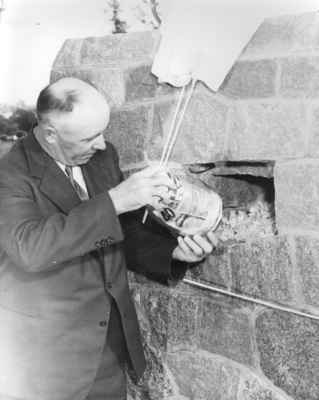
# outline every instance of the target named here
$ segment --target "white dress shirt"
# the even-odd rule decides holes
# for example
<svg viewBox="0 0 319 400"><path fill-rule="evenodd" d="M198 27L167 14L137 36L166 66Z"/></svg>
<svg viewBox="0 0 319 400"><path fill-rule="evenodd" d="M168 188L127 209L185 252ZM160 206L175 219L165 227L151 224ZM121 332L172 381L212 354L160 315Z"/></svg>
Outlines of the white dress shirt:
<svg viewBox="0 0 319 400"><path fill-rule="evenodd" d="M74 166L72 167L73 177L75 180L88 195L88 192L84 178L80 166ZM58 166L59 166L66 176L67 176L65 169L65 165L55 160Z"/></svg>

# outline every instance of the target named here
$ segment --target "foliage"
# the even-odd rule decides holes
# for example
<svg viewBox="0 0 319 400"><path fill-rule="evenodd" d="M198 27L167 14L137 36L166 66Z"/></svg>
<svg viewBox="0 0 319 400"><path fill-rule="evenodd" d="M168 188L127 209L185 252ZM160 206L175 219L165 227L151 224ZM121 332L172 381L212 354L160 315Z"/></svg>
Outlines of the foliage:
<svg viewBox="0 0 319 400"><path fill-rule="evenodd" d="M141 22L146 25L153 29L157 29L160 27L161 23L161 19L159 9L159 2L156 0L142 0L142 2L136 7L136 11L137 17L140 21Z"/></svg>
<svg viewBox="0 0 319 400"><path fill-rule="evenodd" d="M18 107L12 113L9 117L3 116L5 115L0 115L0 137L3 139L7 138L8 139L15 139L19 137L23 136L31 132L33 128L36 124L36 119L34 111L30 109L25 109Z"/></svg>
<svg viewBox="0 0 319 400"><path fill-rule="evenodd" d="M112 34L121 33L125 33L134 28L135 23L138 22L144 25L146 29L158 29L161 24L161 20L160 9L158 0L133 0L130 5L131 6L125 5L124 1L121 5L121 0L107 0L107 7L105 11L108 15L111 11L111 16L109 19L112 23ZM130 17L130 14L135 20L132 27L130 27L127 21Z"/></svg>
<svg viewBox="0 0 319 400"><path fill-rule="evenodd" d="M127 23L123 20L120 17L120 12L121 12L119 0L109 0L108 3L109 7L110 7L112 12L112 16L111 20L113 25L112 33L114 34L121 33L126 33L127 29Z"/></svg>

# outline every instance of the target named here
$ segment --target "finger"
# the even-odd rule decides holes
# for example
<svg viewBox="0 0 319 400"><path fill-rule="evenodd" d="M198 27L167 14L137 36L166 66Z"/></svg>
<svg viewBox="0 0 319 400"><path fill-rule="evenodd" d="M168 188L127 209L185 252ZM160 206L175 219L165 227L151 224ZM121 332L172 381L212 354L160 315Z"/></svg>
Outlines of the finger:
<svg viewBox="0 0 319 400"><path fill-rule="evenodd" d="M156 209L160 209L164 207L169 205L170 201L169 189L165 186L159 186L153 187L150 185L144 185L138 186L135 190L135 196L138 200L140 204L148 204Z"/></svg>
<svg viewBox="0 0 319 400"><path fill-rule="evenodd" d="M154 193L153 194L152 193L153 207L158 208L162 208L168 205L170 200L169 201L169 197L168 192L169 194L168 188L164 187L158 187Z"/></svg>
<svg viewBox="0 0 319 400"><path fill-rule="evenodd" d="M191 252L192 255L192 252L190 250L189 246L185 243L184 239L180 236L177 237L177 238L180 249L186 254L184 255L189 255Z"/></svg>
<svg viewBox="0 0 319 400"><path fill-rule="evenodd" d="M218 239L216 235L213 231L209 231L206 236L207 236L207 237L214 247L217 247L218 243Z"/></svg>
<svg viewBox="0 0 319 400"><path fill-rule="evenodd" d="M188 236L186 236L185 238L184 236L184 241L192 252L197 256L199 257L203 257L204 255L204 250L195 242Z"/></svg>
<svg viewBox="0 0 319 400"><path fill-rule="evenodd" d="M210 254L213 250L213 245L204 237L200 235L194 235L193 237L193 241L199 245L205 254Z"/></svg>

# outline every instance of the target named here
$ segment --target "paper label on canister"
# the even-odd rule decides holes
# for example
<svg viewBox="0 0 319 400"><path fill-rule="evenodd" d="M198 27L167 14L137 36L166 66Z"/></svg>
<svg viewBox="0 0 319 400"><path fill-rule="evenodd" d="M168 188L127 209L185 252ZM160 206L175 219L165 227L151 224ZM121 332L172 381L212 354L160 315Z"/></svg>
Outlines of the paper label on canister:
<svg viewBox="0 0 319 400"><path fill-rule="evenodd" d="M154 211L155 215L162 219L166 224L183 235L191 235L199 233L204 233L210 230L214 230L217 226L222 216L222 202L220 197L212 190L207 189L178 178L174 176L175 189L170 193L171 201L161 210Z"/></svg>

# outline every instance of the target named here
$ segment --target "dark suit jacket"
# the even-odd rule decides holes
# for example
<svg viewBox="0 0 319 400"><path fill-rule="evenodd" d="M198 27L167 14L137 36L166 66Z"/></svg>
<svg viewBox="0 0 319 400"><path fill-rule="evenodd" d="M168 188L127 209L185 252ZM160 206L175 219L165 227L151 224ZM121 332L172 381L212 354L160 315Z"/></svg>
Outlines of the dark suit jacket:
<svg viewBox="0 0 319 400"><path fill-rule="evenodd" d="M20 398L34 400L79 400L85 397L94 378L99 364L106 336L111 296L116 300L121 317L132 367L138 377L142 375L145 363L135 309L130 296L127 278L125 251L128 264L133 269L164 279L171 274L171 253L177 242L164 230L141 225L141 216L136 220L133 212L123 215L120 223L107 190L121 182L121 176L116 153L112 145L108 143L105 151L98 151L82 169L91 198L84 202L80 201L68 179L57 165L41 148L34 136L31 135L16 144L13 148L0 162L0 393Z"/></svg>

